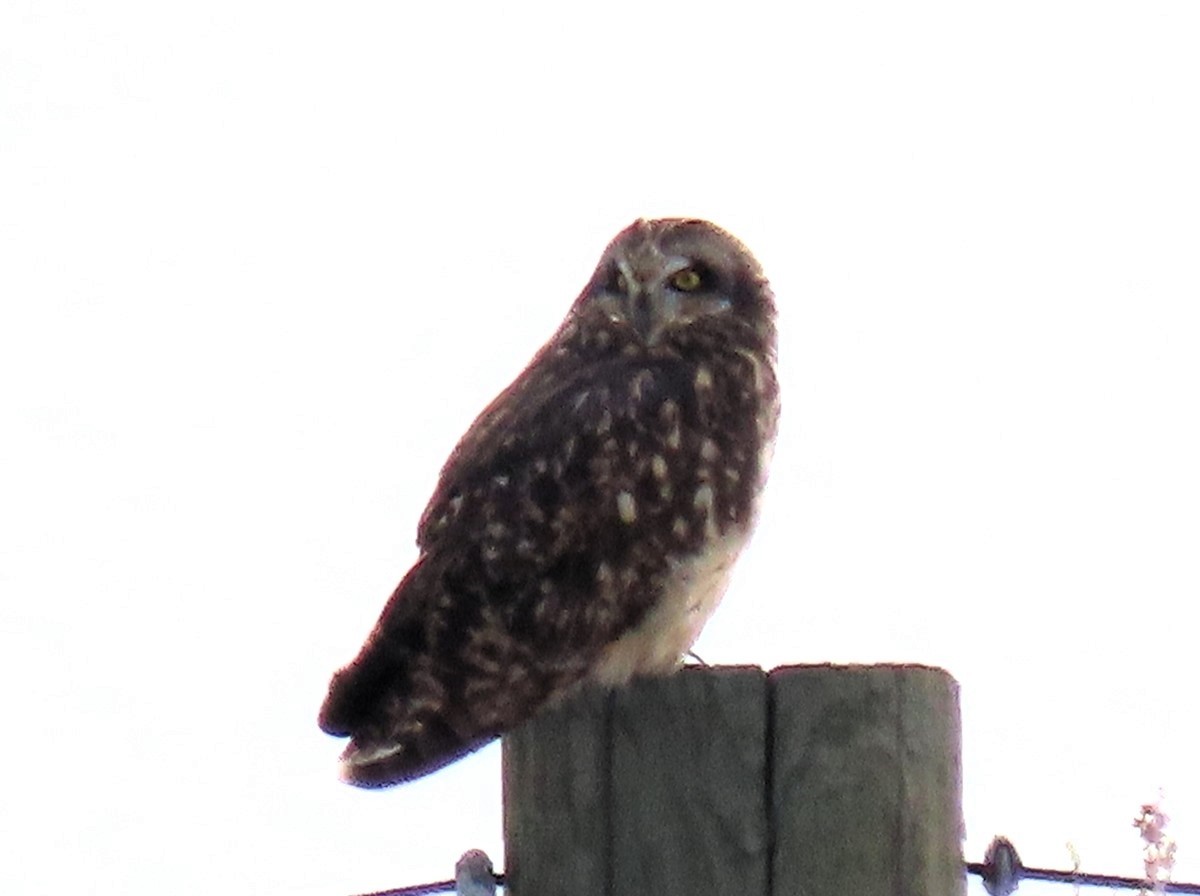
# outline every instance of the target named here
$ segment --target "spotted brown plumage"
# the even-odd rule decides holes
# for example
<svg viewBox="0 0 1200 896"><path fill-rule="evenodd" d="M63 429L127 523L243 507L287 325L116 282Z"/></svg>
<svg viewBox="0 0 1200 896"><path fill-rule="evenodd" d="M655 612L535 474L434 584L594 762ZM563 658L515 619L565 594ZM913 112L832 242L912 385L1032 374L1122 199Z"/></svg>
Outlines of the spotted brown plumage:
<svg viewBox="0 0 1200 896"><path fill-rule="evenodd" d="M418 527L419 558L392 595L357 659L334 676L318 722L324 731L352 738L343 756L343 775L353 784L378 787L425 775L529 718L585 681L617 686L636 676L674 671L722 595L729 569L752 529L778 414L773 298L757 262L737 240L704 220L637 221L616 237L560 327L520 376L480 414L449 457Z"/></svg>

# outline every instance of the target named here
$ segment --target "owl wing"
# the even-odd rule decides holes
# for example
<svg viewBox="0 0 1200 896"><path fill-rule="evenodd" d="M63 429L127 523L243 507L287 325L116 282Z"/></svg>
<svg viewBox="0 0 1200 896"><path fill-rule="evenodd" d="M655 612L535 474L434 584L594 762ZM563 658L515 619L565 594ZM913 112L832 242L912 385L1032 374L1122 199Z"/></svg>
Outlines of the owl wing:
<svg viewBox="0 0 1200 896"><path fill-rule="evenodd" d="M419 526L420 559L393 595L358 659L334 678L320 720L325 731L354 738L344 757L346 776L356 784L389 784L429 772L530 717L539 707L583 679L603 649L639 623L660 595L664 572L681 545L665 543L676 503L691 499L670 486L669 470L687 470L686 454L701 451L705 416L690 390L691 372L681 360L638 362L621 357L594 364L535 363L479 416L449 458Z"/></svg>
<svg viewBox="0 0 1200 896"><path fill-rule="evenodd" d="M585 365L534 365L478 417L447 461L419 526L418 543L427 556L440 558L449 575L470 578L481 599L500 595L511 614L525 608L522 601L532 601L542 612L531 615L549 622L555 612L596 625L568 641L572 650L585 648L588 639L601 646L637 622L654 598L652 587L638 587L631 573L648 573L638 554L670 508L661 493L665 455L685 453L683 429L696 429L695 403L689 393L690 375L680 360L644 364L620 357ZM599 611L603 591L595 582L631 562L638 568L627 571L619 605ZM555 623L553 636L564 636Z"/></svg>

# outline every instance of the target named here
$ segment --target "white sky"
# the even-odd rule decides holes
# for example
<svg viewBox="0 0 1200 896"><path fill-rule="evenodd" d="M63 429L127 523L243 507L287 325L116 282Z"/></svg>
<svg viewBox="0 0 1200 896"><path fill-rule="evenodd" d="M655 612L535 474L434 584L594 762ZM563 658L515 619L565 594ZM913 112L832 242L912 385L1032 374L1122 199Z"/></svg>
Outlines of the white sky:
<svg viewBox="0 0 1200 896"><path fill-rule="evenodd" d="M785 416L759 535L697 649L710 662L916 661L946 665L962 682L967 855L977 860L993 833L1007 833L1030 864L1066 866L1069 839L1090 871L1140 872L1133 813L1163 787L1180 847L1177 878L1200 880L1200 774L1196 769L1196 616L1200 563L1200 3L874 3L671 5L432 4L10 0L0 7L0 679L1 685L0 892L347 894L447 877L465 848L483 847L502 865L497 746L408 787L365 793L337 782L337 744L314 727L330 672L351 658L414 553L415 526L443 458L470 421L554 329L611 236L637 216L700 215L733 231L759 255L779 297Z"/></svg>

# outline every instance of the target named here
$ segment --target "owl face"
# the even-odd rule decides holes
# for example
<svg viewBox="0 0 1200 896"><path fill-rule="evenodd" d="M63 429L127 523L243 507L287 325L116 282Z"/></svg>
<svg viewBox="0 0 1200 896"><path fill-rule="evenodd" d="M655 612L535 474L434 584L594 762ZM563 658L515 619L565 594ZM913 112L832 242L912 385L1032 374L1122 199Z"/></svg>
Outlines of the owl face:
<svg viewBox="0 0 1200 896"><path fill-rule="evenodd" d="M760 307L763 277L739 241L705 221L670 219L653 221L639 220L616 237L606 251L592 279L577 303L576 313L600 317L648 350L671 344L672 336L702 321L753 323L771 310Z"/></svg>

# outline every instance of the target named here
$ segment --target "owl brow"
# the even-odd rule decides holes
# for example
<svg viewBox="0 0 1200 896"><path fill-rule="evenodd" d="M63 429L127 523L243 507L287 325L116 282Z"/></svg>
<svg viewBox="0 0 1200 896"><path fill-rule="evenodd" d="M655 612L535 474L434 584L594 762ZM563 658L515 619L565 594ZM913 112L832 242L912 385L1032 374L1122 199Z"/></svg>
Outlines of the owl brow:
<svg viewBox="0 0 1200 896"><path fill-rule="evenodd" d="M623 264L621 258L614 258L610 264L610 271L607 280L607 285L610 290L619 292L623 290L622 279L627 283L630 281L632 273L627 263Z"/></svg>

